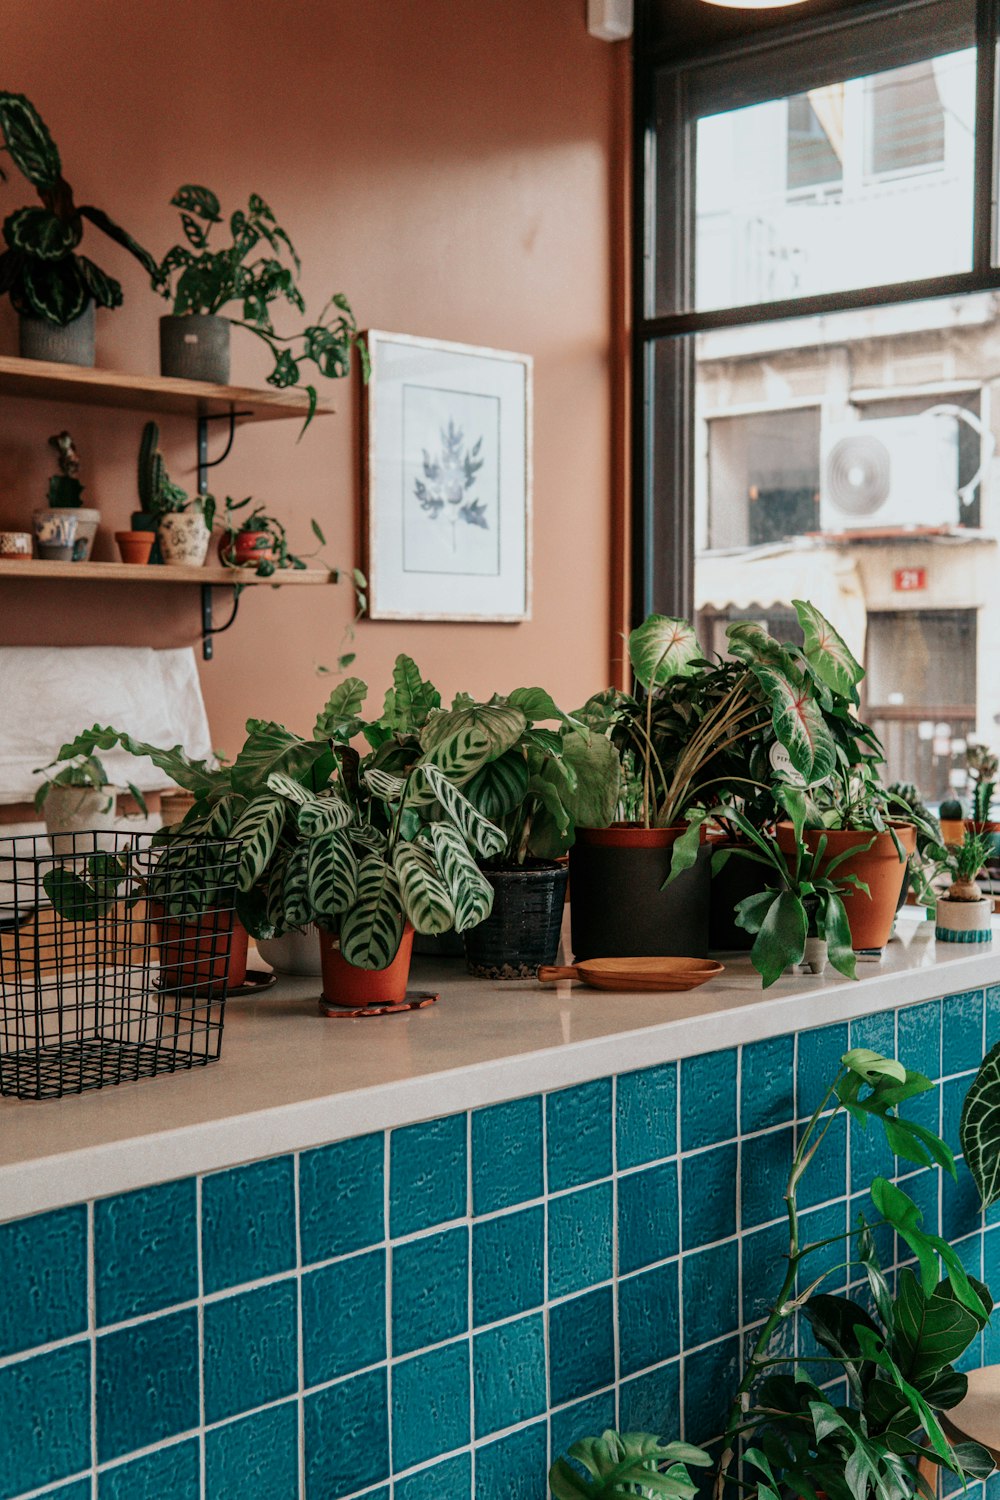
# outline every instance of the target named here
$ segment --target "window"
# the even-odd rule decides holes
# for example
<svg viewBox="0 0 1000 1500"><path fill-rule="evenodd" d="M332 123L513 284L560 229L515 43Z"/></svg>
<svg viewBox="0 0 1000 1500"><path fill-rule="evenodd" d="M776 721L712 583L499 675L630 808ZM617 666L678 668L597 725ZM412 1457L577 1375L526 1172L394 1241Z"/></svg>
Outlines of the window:
<svg viewBox="0 0 1000 1500"><path fill-rule="evenodd" d="M1000 743L1000 680L990 666L1000 649L1000 604L994 580L1000 555L1000 417L992 397L1000 361L1000 275L994 268L991 171L993 140L976 139L985 115L976 98L995 94L995 36L978 33L972 0L906 0L877 13L793 24L784 33L679 65L652 62L638 97L648 100L643 283L637 324L646 401L639 418L634 606L637 619L651 607L696 618L705 648L721 649L729 620L752 618L785 632L793 597L809 597L832 619L867 668L865 708L885 741L890 777L916 781L930 799L960 787L966 739Z"/></svg>

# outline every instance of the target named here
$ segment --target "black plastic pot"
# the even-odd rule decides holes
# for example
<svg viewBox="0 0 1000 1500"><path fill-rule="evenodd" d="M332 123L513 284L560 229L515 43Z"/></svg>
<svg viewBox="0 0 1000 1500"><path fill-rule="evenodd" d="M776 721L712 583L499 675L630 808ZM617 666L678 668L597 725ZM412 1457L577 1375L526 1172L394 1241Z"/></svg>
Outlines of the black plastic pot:
<svg viewBox="0 0 1000 1500"><path fill-rule="evenodd" d="M95 364L95 305L91 301L77 319L65 325L59 325L23 314L19 318L19 354L24 358L91 367Z"/></svg>
<svg viewBox="0 0 1000 1500"><path fill-rule="evenodd" d="M672 846L684 828L650 830L624 825L607 829L579 829L570 855L570 897L572 944L575 961L598 957L707 957L709 945L710 877L710 846L702 845L695 865L662 889L670 869Z"/></svg>
<svg viewBox="0 0 1000 1500"><path fill-rule="evenodd" d="M160 375L226 385L230 382L230 340L231 324L227 318L215 315L192 314L181 316L168 315L160 318Z"/></svg>
<svg viewBox="0 0 1000 1500"><path fill-rule="evenodd" d="M748 897L764 891L768 884L769 872L754 862L731 854L718 871L712 874L711 881L709 944L711 951L750 951L755 939L754 935L736 925L735 909L739 902ZM715 844L715 850L726 846Z"/></svg>
<svg viewBox="0 0 1000 1500"><path fill-rule="evenodd" d="M495 890L492 913L484 922L464 933L467 966L471 974L492 979L520 979L534 977L540 965L551 965L556 961L569 871L563 863L537 861L512 869L484 868L483 873Z"/></svg>

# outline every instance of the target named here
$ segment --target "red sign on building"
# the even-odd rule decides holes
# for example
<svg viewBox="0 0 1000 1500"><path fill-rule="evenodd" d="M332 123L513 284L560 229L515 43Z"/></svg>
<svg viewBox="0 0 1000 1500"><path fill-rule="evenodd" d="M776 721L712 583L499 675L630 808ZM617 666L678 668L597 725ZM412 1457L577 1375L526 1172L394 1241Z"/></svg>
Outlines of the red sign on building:
<svg viewBox="0 0 1000 1500"><path fill-rule="evenodd" d="M918 567L896 569L893 574L893 590L899 592L924 591L927 586L927 568Z"/></svg>

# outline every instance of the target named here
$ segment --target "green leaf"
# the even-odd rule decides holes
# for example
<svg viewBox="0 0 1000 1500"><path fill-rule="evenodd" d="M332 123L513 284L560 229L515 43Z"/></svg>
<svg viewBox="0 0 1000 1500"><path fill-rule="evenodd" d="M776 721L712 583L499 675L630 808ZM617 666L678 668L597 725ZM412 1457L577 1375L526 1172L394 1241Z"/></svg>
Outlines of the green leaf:
<svg viewBox="0 0 1000 1500"><path fill-rule="evenodd" d="M386 694L383 716L391 728L403 733L416 733L424 727L430 714L441 707L441 696L433 684L423 678L415 662L408 656L401 654L396 659L393 671L393 686Z"/></svg>
<svg viewBox="0 0 1000 1500"><path fill-rule="evenodd" d="M893 1313L892 1353L905 1379L920 1389L944 1368L958 1360L980 1332L980 1322L952 1296L944 1294L939 1286L928 1298L910 1269L900 1271Z"/></svg>
<svg viewBox="0 0 1000 1500"><path fill-rule="evenodd" d="M202 186L188 184L180 187L171 200L172 205L185 212L193 214L205 221L211 223L221 223L220 205L217 196L210 190Z"/></svg>
<svg viewBox="0 0 1000 1500"><path fill-rule="evenodd" d="M317 718L314 730L314 739L348 740L356 734L361 726L359 716L368 692L367 685L358 677L351 677L338 684L331 694Z"/></svg>
<svg viewBox="0 0 1000 1500"><path fill-rule="evenodd" d="M312 838L306 846L308 855L307 876L309 901L313 916L318 920L330 920L349 910L357 895L359 865L357 856L348 838L341 832L335 831Z"/></svg>
<svg viewBox="0 0 1000 1500"><path fill-rule="evenodd" d="M271 795L266 795L251 799L234 826L231 834L232 840L242 840L239 868L238 887L241 892L248 892L261 876L273 853L285 821L287 809L284 799Z"/></svg>
<svg viewBox="0 0 1000 1500"><path fill-rule="evenodd" d="M76 259L77 267L93 300L98 307L112 308L120 306L123 300L121 284L106 273L86 256L78 255Z"/></svg>
<svg viewBox="0 0 1000 1500"><path fill-rule="evenodd" d="M829 777L836 763L836 750L832 735L808 682L800 673L788 674L760 664L752 669L771 706L773 728L778 739L788 752L795 770L809 783Z"/></svg>
<svg viewBox="0 0 1000 1500"><path fill-rule="evenodd" d="M506 847L507 839L503 832L479 813L470 801L447 778L436 766L424 764L420 769L419 773L465 840L485 857L501 852Z"/></svg>
<svg viewBox="0 0 1000 1500"><path fill-rule="evenodd" d="M44 260L60 260L74 250L81 240L80 225L59 218L48 209L29 207L11 213L4 221L4 237L9 245Z"/></svg>
<svg viewBox="0 0 1000 1500"><path fill-rule="evenodd" d="M539 722L556 721L565 724L569 723L569 718L556 704L550 694L540 687L516 688L508 694L506 700L509 705L522 713L529 724L533 725Z"/></svg>
<svg viewBox="0 0 1000 1500"><path fill-rule="evenodd" d="M180 745L167 750L135 740L130 736L113 728L96 725L61 747L52 764L71 759L77 755L91 755L98 749L106 751L118 747L139 758L147 756L158 769L162 770L180 786L196 795L205 795L220 790L227 782L227 774L211 768L204 761L190 761Z"/></svg>
<svg viewBox="0 0 1000 1500"><path fill-rule="evenodd" d="M359 863L355 901L340 922L340 950L345 960L357 967L371 970L386 968L396 955L403 932L404 920L398 879L392 867L376 854L366 854Z"/></svg>
<svg viewBox="0 0 1000 1500"><path fill-rule="evenodd" d="M104 915L114 901L102 896L78 874L60 865L46 872L42 879L42 885L55 911L66 920L73 922L94 922Z"/></svg>
<svg viewBox="0 0 1000 1500"><path fill-rule="evenodd" d="M804 654L815 672L831 689L848 699L855 699L857 686L865 674L842 638L816 607L807 601L792 600L804 637Z"/></svg>
<svg viewBox="0 0 1000 1500"><path fill-rule="evenodd" d="M490 758L497 758L515 745L527 726L527 719L518 709L502 704L480 704L471 702L451 709L432 713L420 737L422 747L429 752L443 741L459 733L477 730L484 734L490 746Z"/></svg>
<svg viewBox="0 0 1000 1500"><path fill-rule="evenodd" d="M961 1115L960 1134L962 1153L978 1190L983 1208L987 1209L1000 1200L1000 1042L987 1054L967 1094Z"/></svg>
<svg viewBox="0 0 1000 1500"><path fill-rule="evenodd" d="M588 729L569 731L562 736L561 754L564 762L575 773L576 785L572 790L561 791L560 795L575 827L606 827L614 818L619 796L621 777L621 765L618 751L609 739ZM555 768L547 765L541 774L551 781L555 776Z"/></svg>
<svg viewBox="0 0 1000 1500"><path fill-rule="evenodd" d="M762 977L763 987L767 988L778 979L789 965L802 962L808 925L806 913L800 898L789 891L782 891L775 898L766 913L757 934L751 953L752 963Z"/></svg>
<svg viewBox="0 0 1000 1500"><path fill-rule="evenodd" d="M275 722L252 719L247 721L247 738L231 768L231 779L234 789L253 796L273 771L281 771L296 781L330 753L327 745L316 741L307 742Z"/></svg>
<svg viewBox="0 0 1000 1500"><path fill-rule="evenodd" d="M841 1060L842 1066L859 1076L866 1083L873 1084L882 1078L889 1078L904 1084L907 1077L907 1071L903 1064L894 1059L889 1059L869 1049L855 1048L844 1054Z"/></svg>
<svg viewBox="0 0 1000 1500"><path fill-rule="evenodd" d="M346 802L331 793L313 799L297 811L296 820L299 831L306 838L312 838L319 835L347 828L355 819L354 809Z"/></svg>
<svg viewBox="0 0 1000 1500"><path fill-rule="evenodd" d="M494 897L493 888L475 863L462 836L456 828L444 823L432 823L425 832L433 847L437 863L452 900L455 913L454 929L458 934L476 926L491 913Z"/></svg>
<svg viewBox="0 0 1000 1500"><path fill-rule="evenodd" d="M939 1261L929 1237L921 1231L922 1213L915 1203L898 1187L879 1176L871 1184L870 1195L876 1210L891 1223L916 1256L920 1270L924 1295L931 1297L939 1281Z"/></svg>
<svg viewBox="0 0 1000 1500"><path fill-rule="evenodd" d="M369 766L364 773L364 780L378 799L390 804L398 803L402 797L406 786L406 779L374 766Z"/></svg>
<svg viewBox="0 0 1000 1500"><path fill-rule="evenodd" d="M700 852L702 840L702 826L709 815L707 809L690 809L686 815L688 826L675 842L671 852L670 869L662 890L682 873L692 868L696 863Z"/></svg>
<svg viewBox="0 0 1000 1500"><path fill-rule="evenodd" d="M668 681L671 677L692 675L693 663L701 659L703 654L692 626L685 620L652 614L629 635L628 646L630 659L635 676L647 691Z"/></svg>
<svg viewBox="0 0 1000 1500"><path fill-rule="evenodd" d="M61 164L58 150L50 133L37 111L25 95L5 91L0 93L0 128L7 151L18 169L34 187L43 191L53 191L61 175Z"/></svg>
<svg viewBox="0 0 1000 1500"><path fill-rule="evenodd" d="M22 263L23 282L25 294L34 314L59 326L65 326L81 315L87 304L89 292L73 258L67 257L59 261L47 262L25 257Z"/></svg>
<svg viewBox="0 0 1000 1500"><path fill-rule="evenodd" d="M455 908L446 882L438 868L429 848L421 844L399 843L393 853L393 863L399 882L403 905L406 915L418 933L439 934L452 930L455 918Z"/></svg>
<svg viewBox="0 0 1000 1500"><path fill-rule="evenodd" d="M826 940L829 961L838 972L851 979L856 979L856 959L849 923L843 901L835 891L820 892L821 934Z"/></svg>
<svg viewBox="0 0 1000 1500"><path fill-rule="evenodd" d="M317 914L311 898L309 876L310 845L300 844L293 849L286 859L277 862L271 878L281 892L281 927L300 928L312 921ZM274 908L269 899L269 911Z"/></svg>
<svg viewBox="0 0 1000 1500"><path fill-rule="evenodd" d="M514 749L486 764L463 787L464 793L482 815L492 821L499 821L519 807L526 796L529 777L527 762L519 749Z"/></svg>
<svg viewBox="0 0 1000 1500"><path fill-rule="evenodd" d="M472 725L438 742L424 754L418 765L433 765L455 785L462 785L480 770L492 757L492 748L488 735L478 726ZM435 798L422 783L421 777L416 777L411 785L410 798L416 805L424 805Z"/></svg>

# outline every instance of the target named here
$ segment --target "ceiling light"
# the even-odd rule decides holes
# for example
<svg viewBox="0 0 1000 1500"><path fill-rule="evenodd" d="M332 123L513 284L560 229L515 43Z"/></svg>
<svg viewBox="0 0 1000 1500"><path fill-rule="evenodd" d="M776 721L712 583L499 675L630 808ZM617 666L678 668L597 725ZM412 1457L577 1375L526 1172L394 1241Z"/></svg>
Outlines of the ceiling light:
<svg viewBox="0 0 1000 1500"><path fill-rule="evenodd" d="M765 10L785 8L805 3L805 0L704 0L708 3L725 8L747 10Z"/></svg>

